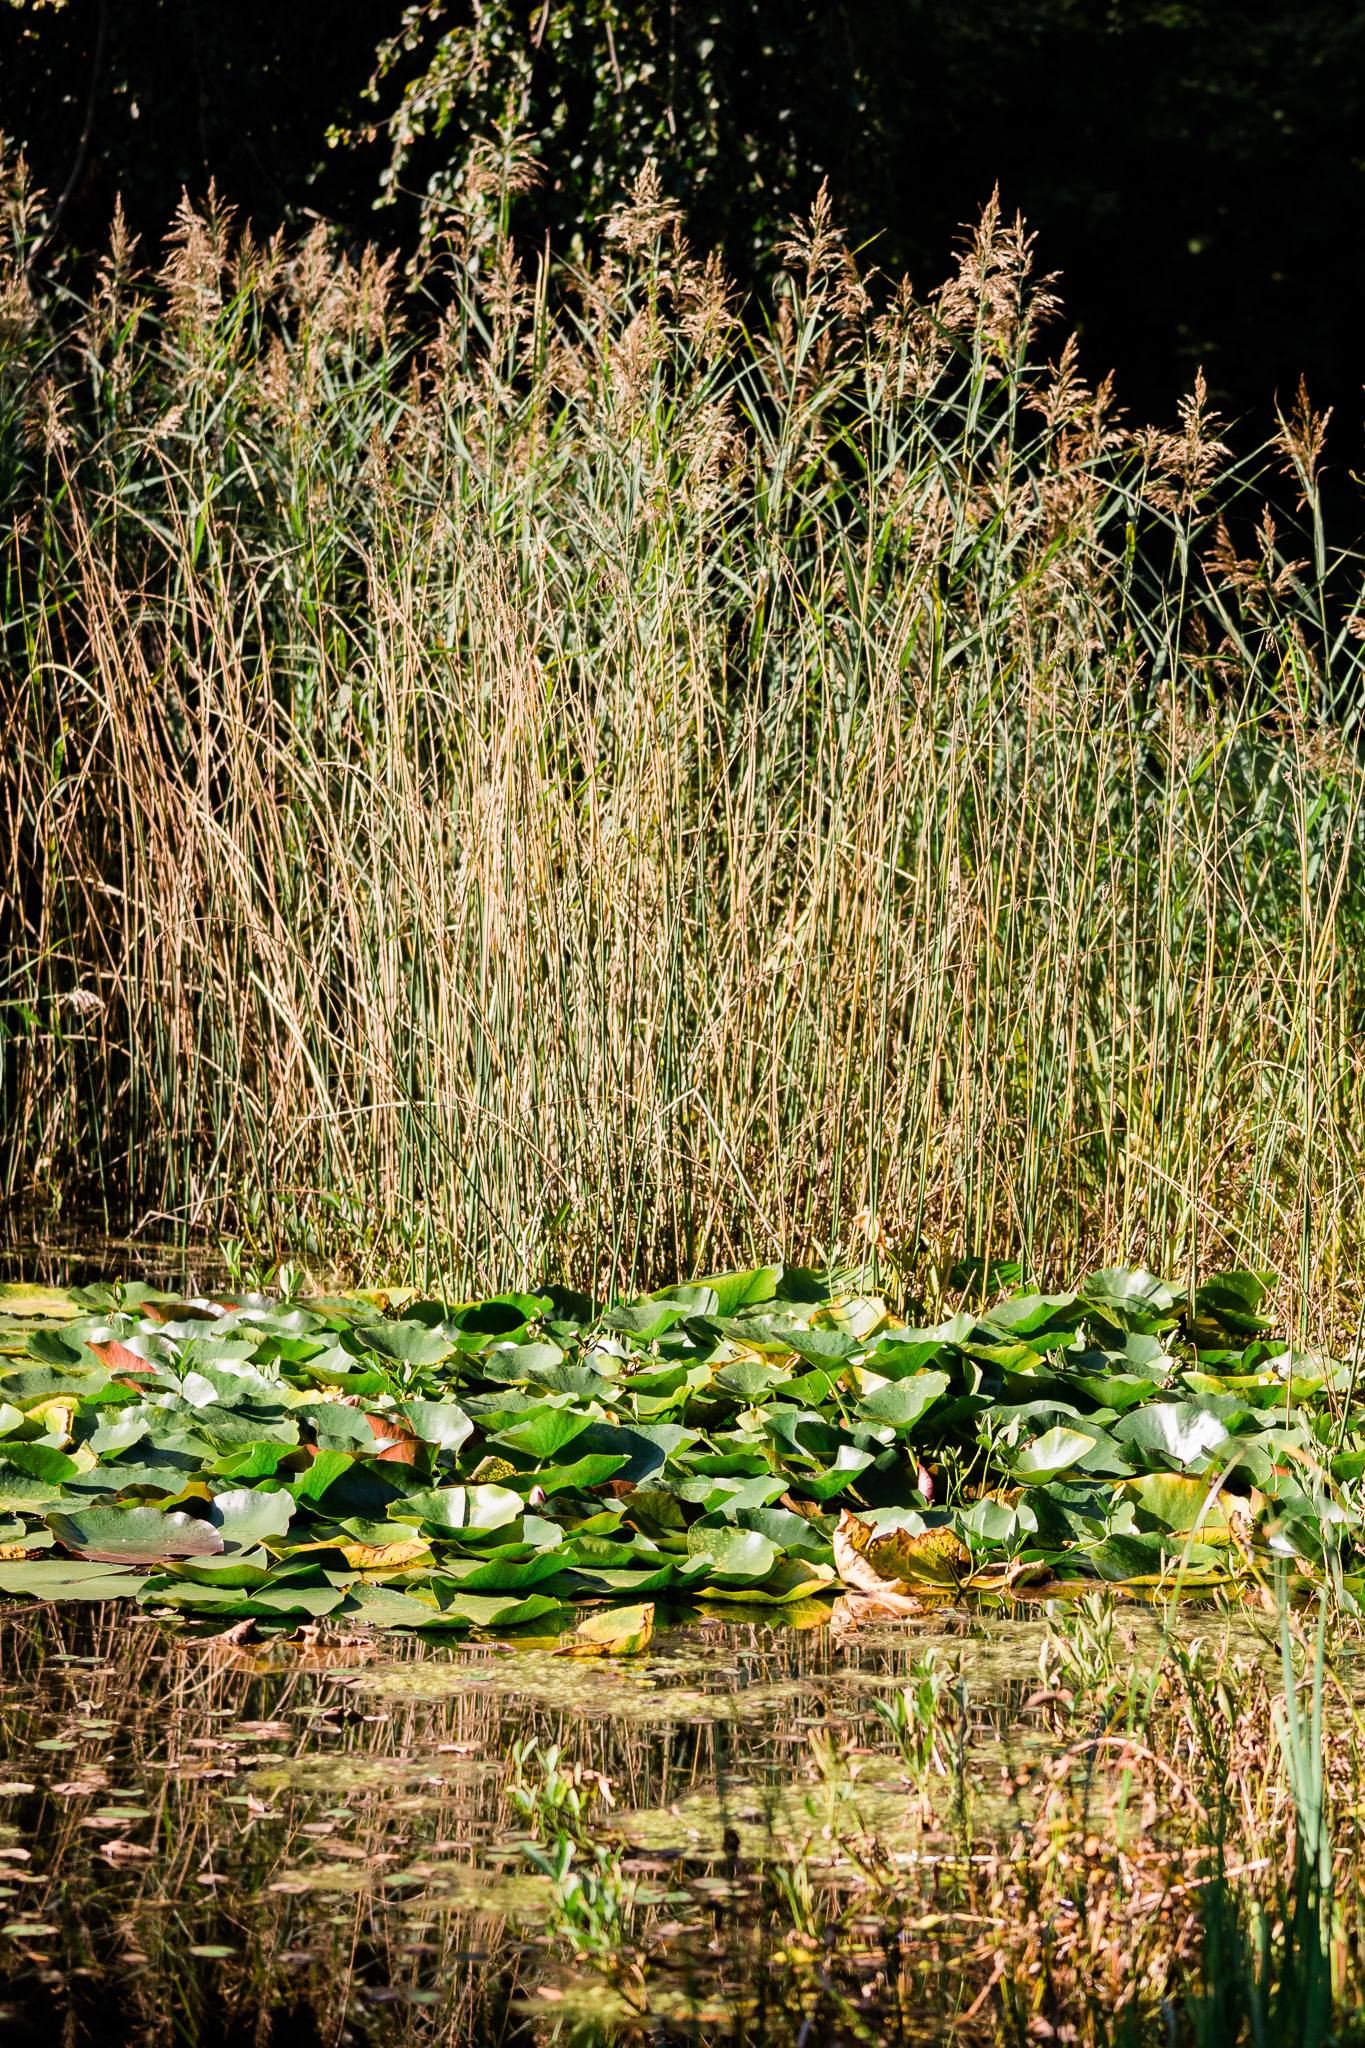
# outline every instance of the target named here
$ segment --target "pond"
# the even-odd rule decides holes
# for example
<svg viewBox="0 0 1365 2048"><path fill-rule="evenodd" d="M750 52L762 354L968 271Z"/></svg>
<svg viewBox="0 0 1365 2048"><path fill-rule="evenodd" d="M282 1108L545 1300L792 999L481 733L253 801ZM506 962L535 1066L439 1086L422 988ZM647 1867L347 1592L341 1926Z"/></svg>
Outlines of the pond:
<svg viewBox="0 0 1365 2048"><path fill-rule="evenodd" d="M467 1304L375 1293L224 1291L203 1273L76 1285L72 1268L0 1286L0 1617L5 1633L0 1801L0 2016L13 2040L269 2043L850 2042L1326 2042L1362 2004L1365 1889L1359 1882L1362 1433L1354 1369L1273 1338L1258 1275L1226 1275L1188 1296L1142 1272L1100 1272L1066 1295L1025 1294L911 1325L857 1273L761 1268L606 1307L556 1285Z"/></svg>
<svg viewBox="0 0 1365 2048"><path fill-rule="evenodd" d="M1087 1891L1108 1901L1115 1960L1163 1928L1173 1956L1201 1851L1188 1849L1194 1799L1144 1763L1145 1742L1097 1747L1095 1713L1076 1714L1078 1640L1056 1618L947 1614L838 1642L824 1619L807 1628L693 1615L659 1629L645 1654L606 1665L556 1658L553 1636L451 1649L417 1640L313 1628L250 1647L188 1635L109 1603L6 1611L0 1849L6 1917L0 1932L0 2010L9 2040L245 2042L471 2042L589 2038L832 2040L995 2038L1002 1955L1061 1983ZM1091 1621L1112 1651L1091 1673L1111 1689L1101 1724L1120 1727L1162 1658L1161 1618L1109 1605ZM554 1845L543 1817L568 1791L569 1837L602 1845L597 1924L544 1869ZM928 1768L915 1772L889 1709L927 1670L941 1681ZM1220 1619L1221 1655L1249 1669L1263 1647L1241 1617Z"/></svg>

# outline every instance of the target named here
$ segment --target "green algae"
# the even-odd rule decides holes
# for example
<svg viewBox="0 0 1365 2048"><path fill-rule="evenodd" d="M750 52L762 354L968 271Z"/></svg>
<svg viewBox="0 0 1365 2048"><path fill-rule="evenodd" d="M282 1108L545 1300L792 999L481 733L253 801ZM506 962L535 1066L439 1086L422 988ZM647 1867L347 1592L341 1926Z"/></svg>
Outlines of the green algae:
<svg viewBox="0 0 1365 2048"><path fill-rule="evenodd" d="M807 1695L801 1684L792 1681L750 1686L741 1691L706 1690L680 1681L700 1675L723 1679L709 1659L687 1658L647 1664L617 1665L598 1660L581 1663L541 1651L525 1651L510 1658L482 1663L373 1666L350 1683L349 1690L391 1700L445 1700L479 1692L531 1701L538 1706L636 1723L687 1720L747 1720L795 1703Z"/></svg>

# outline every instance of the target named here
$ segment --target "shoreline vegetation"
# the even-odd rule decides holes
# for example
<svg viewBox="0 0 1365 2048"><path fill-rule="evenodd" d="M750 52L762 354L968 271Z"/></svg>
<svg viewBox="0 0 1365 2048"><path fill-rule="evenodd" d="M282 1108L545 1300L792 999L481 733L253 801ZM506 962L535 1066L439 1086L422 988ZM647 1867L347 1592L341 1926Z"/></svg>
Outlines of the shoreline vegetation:
<svg viewBox="0 0 1365 2048"><path fill-rule="evenodd" d="M595 268L520 256L507 239L508 198L527 171L508 142L477 158L436 297L405 299L389 266L327 240L253 247L218 201L183 213L164 253L134 249L118 222L92 292L30 297L24 268L41 226L21 162L5 161L0 403L4 547L0 1190L10 1204L235 1239L253 1256L333 1262L352 1286L401 1275L447 1299L572 1278L601 1301L709 1269L876 1259L931 1307L963 1258L1010 1266L1035 1289L1099 1267L1266 1272L1293 1343L1348 1355L1362 1312L1360 565L1332 548L1319 493L1325 427L1302 392L1258 461L1234 465L1198 386L1173 431L1133 429L1107 386L1087 388L1024 229L987 209L941 290L922 296L858 272L822 201L775 253L772 294L742 307L645 171Z"/></svg>
<svg viewBox="0 0 1365 2048"><path fill-rule="evenodd" d="M212 2032L215 1999L257 2030L315 2018L363 2043L574 2037L587 2043L919 2040L1303 2044L1359 2038L1364 1420L1354 1370L1275 1333L1264 1276L1233 1269L1186 1293L1139 1270L1104 1270L1047 1297L967 1272L957 1309L919 1328L875 1294L872 1268L727 1272L605 1307L561 1287L452 1304L403 1290L324 1296L287 1270L280 1291L178 1297L139 1283L0 1291L0 1583L8 1625L0 1821L9 1920L0 1933L0 1979L10 2020L69 2006L76 2039L173 2007L191 2040Z"/></svg>
<svg viewBox="0 0 1365 2048"><path fill-rule="evenodd" d="M864 1624L928 1615L960 1598L1010 1604L1121 1584L1143 1598L1248 1597L1266 1607L1319 1593L1346 1617L1365 1606L1365 1395L1354 1367L1275 1335L1264 1275L1232 1270L1187 1295L1140 1270L1101 1269L1068 1293L998 1292L985 1274L962 1276L963 1304L937 1324L912 1323L889 1306L871 1267L839 1271L770 1266L684 1284L604 1307L561 1286L467 1302L306 1292L296 1271L281 1298L242 1292L186 1301L142 1285L0 1289L0 1592L46 1600L130 1600L159 1617L242 1629L319 1624L403 1630L560 1632L569 1655L633 1656L649 1644L656 1611L718 1601L851 1633Z"/></svg>

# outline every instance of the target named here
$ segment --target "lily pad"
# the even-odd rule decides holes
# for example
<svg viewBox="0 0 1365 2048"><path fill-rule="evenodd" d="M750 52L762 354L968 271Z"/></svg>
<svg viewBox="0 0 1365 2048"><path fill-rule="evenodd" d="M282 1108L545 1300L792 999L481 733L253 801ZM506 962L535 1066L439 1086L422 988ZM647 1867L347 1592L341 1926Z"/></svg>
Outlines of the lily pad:
<svg viewBox="0 0 1365 2048"><path fill-rule="evenodd" d="M648 1604L610 1609L590 1617L579 1624L572 1642L564 1647L560 1654L619 1657L637 1655L647 1648L653 1632L654 1605Z"/></svg>
<svg viewBox="0 0 1365 2048"><path fill-rule="evenodd" d="M211 1556L224 1551L224 1535L210 1523L178 1512L166 1512L150 1507L117 1508L93 1507L72 1514L53 1512L47 1518L48 1527L63 1547L87 1560L146 1565L174 1558Z"/></svg>
<svg viewBox="0 0 1365 2048"><path fill-rule="evenodd" d="M893 1380L889 1385L863 1398L858 1405L858 1414L877 1422L888 1422L899 1433L908 1433L917 1425L930 1408L947 1390L950 1383L947 1373L927 1371Z"/></svg>
<svg viewBox="0 0 1365 2048"><path fill-rule="evenodd" d="M705 1520L692 1525L687 1538L689 1554L710 1556L715 1577L722 1580L760 1581L768 1577L777 1559L777 1551L772 1541L757 1530L742 1529L730 1523Z"/></svg>
<svg viewBox="0 0 1365 2048"><path fill-rule="evenodd" d="M225 1543L243 1547L287 1534L295 1509L293 1497L285 1490L235 1489L217 1494L210 1510L210 1521L221 1533Z"/></svg>

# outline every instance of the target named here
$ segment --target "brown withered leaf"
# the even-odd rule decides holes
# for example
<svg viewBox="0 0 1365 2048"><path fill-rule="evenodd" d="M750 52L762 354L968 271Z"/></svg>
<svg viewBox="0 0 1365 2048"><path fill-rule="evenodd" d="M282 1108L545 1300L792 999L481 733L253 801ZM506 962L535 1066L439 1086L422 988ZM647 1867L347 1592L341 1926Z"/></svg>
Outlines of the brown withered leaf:
<svg viewBox="0 0 1365 2048"><path fill-rule="evenodd" d="M655 1607L653 1601L634 1606L611 1609L589 1617L579 1624L574 1636L551 1653L556 1656L583 1657L617 1657L637 1655L647 1648L652 1636Z"/></svg>
<svg viewBox="0 0 1365 2048"><path fill-rule="evenodd" d="M829 1616L831 1630L836 1638L853 1633L862 1623L925 1617L932 1609L933 1603L923 1603L913 1596L888 1593L878 1595L852 1592L843 1595L834 1603Z"/></svg>
<svg viewBox="0 0 1365 2048"><path fill-rule="evenodd" d="M411 1465L416 1462L420 1442L413 1431L398 1418L370 1413L366 1417L377 1444L377 1462L396 1462Z"/></svg>
<svg viewBox="0 0 1365 2048"><path fill-rule="evenodd" d="M116 1375L120 1383L131 1385L140 1392L142 1383L156 1378L156 1369L147 1359L133 1352L117 1340L112 1338L102 1342L89 1344L89 1348L111 1374Z"/></svg>
<svg viewBox="0 0 1365 2048"><path fill-rule="evenodd" d="M836 1606L849 1608L848 1620L852 1624L864 1617L870 1603L883 1612L893 1614L918 1614L924 1611L920 1600L899 1580L889 1581L882 1579L875 1567L855 1542L854 1531L866 1535L869 1531L847 1510L843 1510L833 1538L835 1567L843 1583L866 1597L859 1605L860 1612L854 1614L852 1601L840 1601Z"/></svg>
<svg viewBox="0 0 1365 2048"><path fill-rule="evenodd" d="M964 1590L991 1593L1008 1593L1020 1586L1034 1586L1050 1581L1054 1576L1052 1566L1041 1562L1028 1562L1017 1558L1006 1563L990 1566L973 1574L964 1583Z"/></svg>
<svg viewBox="0 0 1365 2048"><path fill-rule="evenodd" d="M259 1633L254 1619L248 1618L236 1623L210 1640L218 1644L237 1647L259 1641Z"/></svg>
<svg viewBox="0 0 1365 2048"><path fill-rule="evenodd" d="M879 1535L847 1509L843 1510L833 1538L836 1568L843 1582L857 1590L883 1599L892 1594L921 1599L953 1592L970 1570L970 1554L950 1529L932 1529L916 1536L902 1529Z"/></svg>

